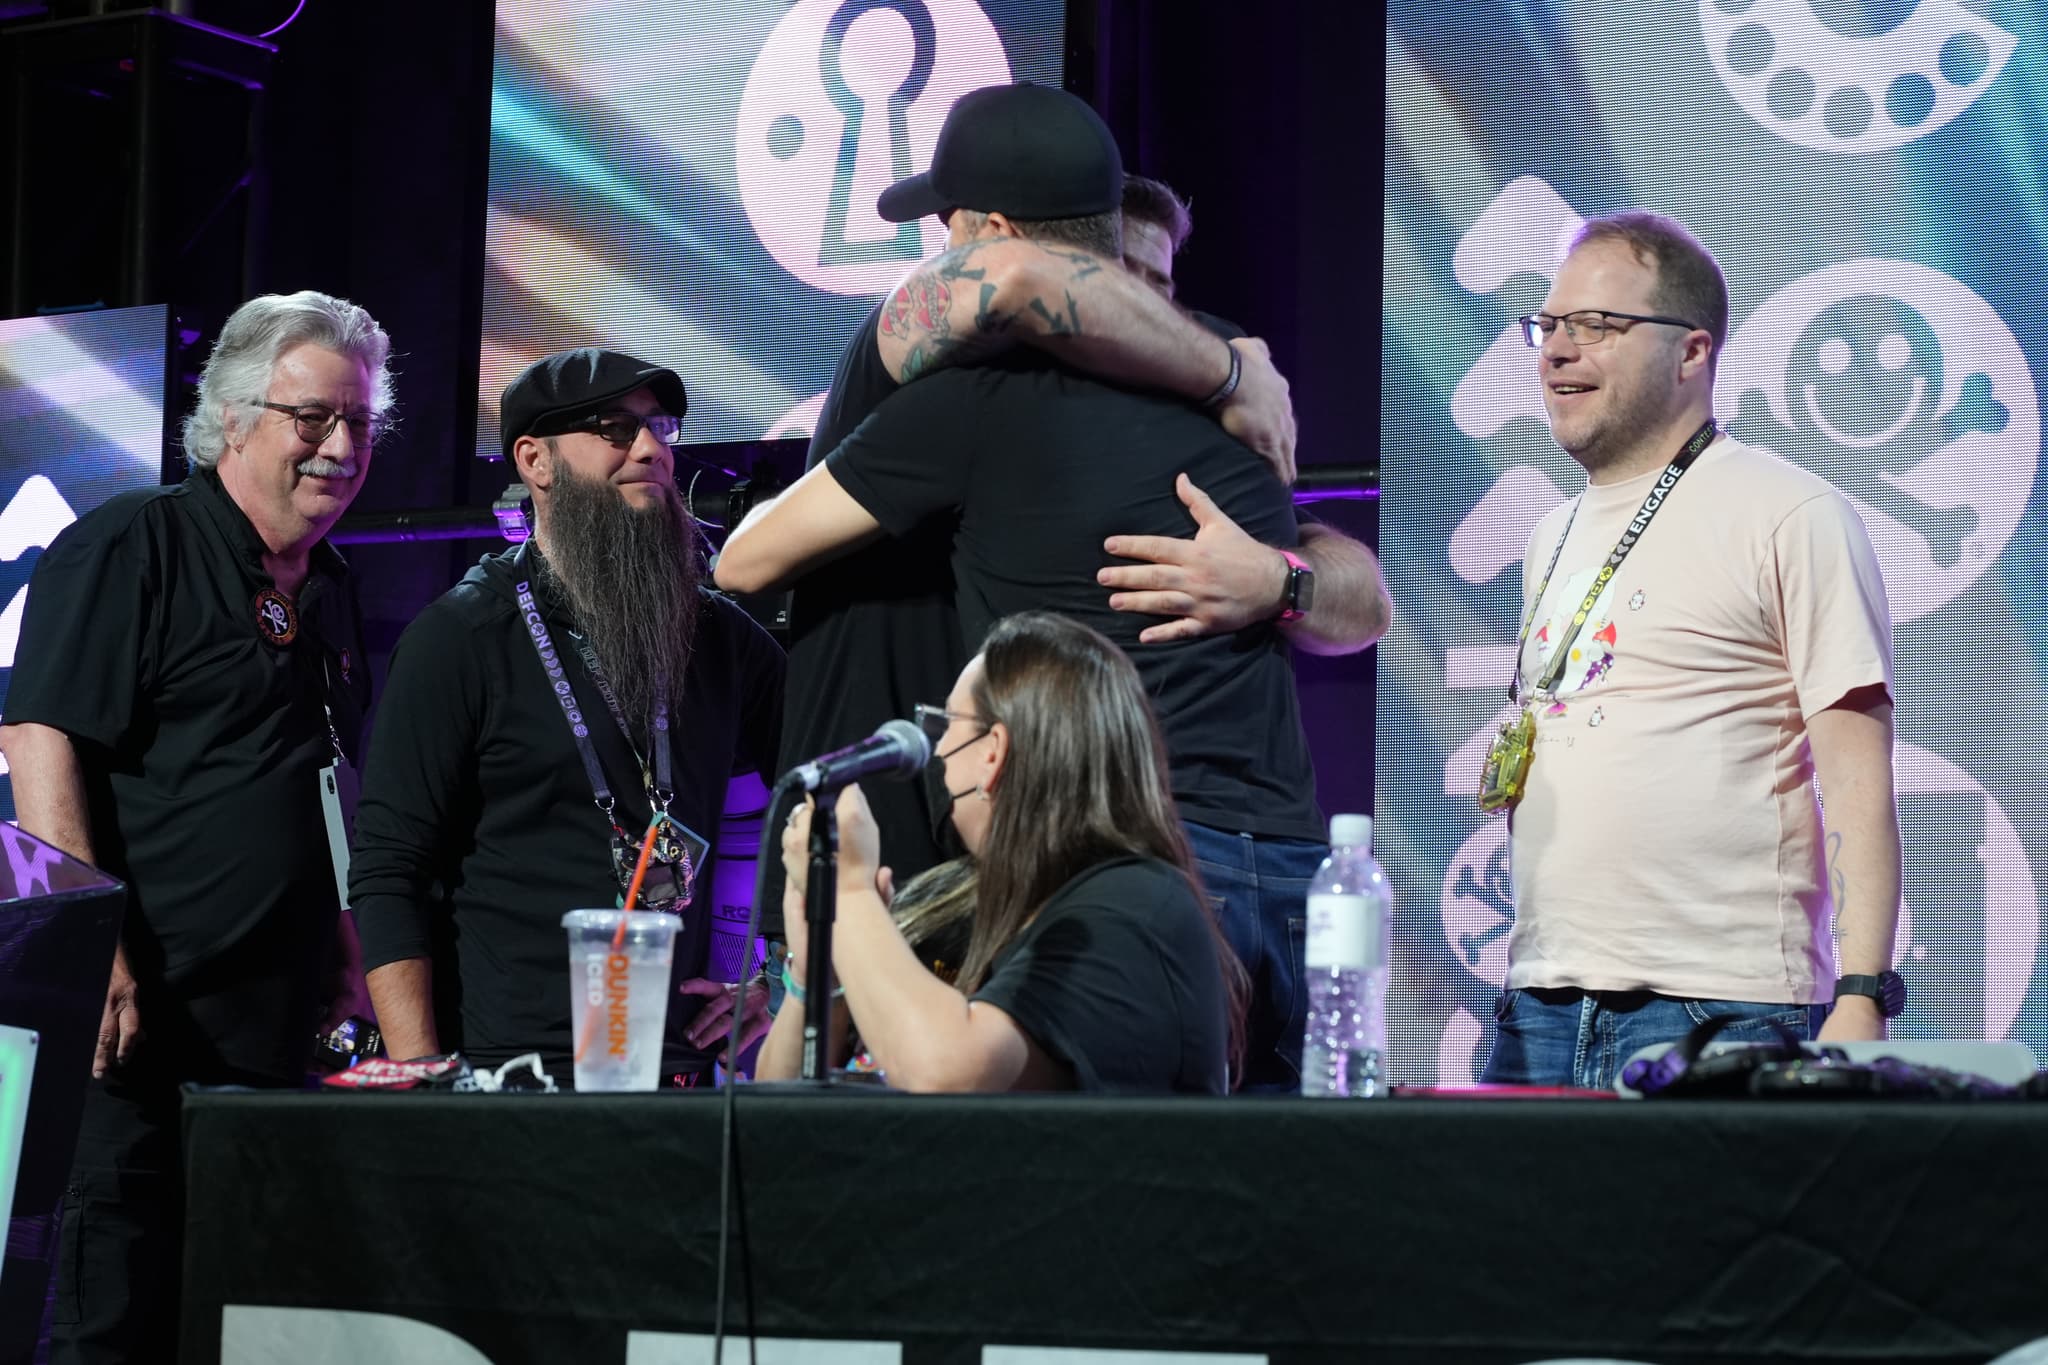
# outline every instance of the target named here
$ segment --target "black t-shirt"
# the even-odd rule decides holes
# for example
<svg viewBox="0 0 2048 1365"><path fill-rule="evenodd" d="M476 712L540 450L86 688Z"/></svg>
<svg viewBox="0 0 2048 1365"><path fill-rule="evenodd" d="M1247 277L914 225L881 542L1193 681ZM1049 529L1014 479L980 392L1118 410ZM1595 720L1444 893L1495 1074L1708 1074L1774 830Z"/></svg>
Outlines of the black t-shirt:
<svg viewBox="0 0 2048 1365"><path fill-rule="evenodd" d="M943 702L966 658L953 599L949 523L936 519L909 536L868 546L807 576L794 585L790 605L789 676L779 771L864 738L889 719L908 718L915 704ZM882 362L877 349L878 305L842 357L810 448L809 463L817 464L898 386ZM882 839L882 860L902 883L948 856L933 836L931 811L918 782L879 782L864 784ZM779 922L779 895L766 910L769 921Z"/></svg>
<svg viewBox="0 0 2048 1365"><path fill-rule="evenodd" d="M1095 574L1113 561L1101 547L1113 533L1189 537L1197 528L1175 492L1175 476L1183 471L1248 535L1271 546L1299 543L1292 499L1265 463L1207 416L1175 400L1118 390L1023 353L980 368L940 370L887 399L828 459L835 478L892 536L921 534L931 522L957 519L952 560L964 649L972 652L998 618L1031 608L1056 611L1092 626L1123 647L1139 669L1166 733L1175 799L1188 820L1234 831L1317 840L1324 836L1286 641L1274 622L1180 643L1141 645L1137 635L1157 619L1113 610Z"/></svg>
<svg viewBox="0 0 2048 1365"><path fill-rule="evenodd" d="M1075 877L1054 894L994 964L990 978L972 998L1002 1009L1053 1058L1071 1067L1078 1090L1225 1093L1228 1038L1226 995L1213 932L1186 876L1169 863L1133 857L1100 864Z"/></svg>
<svg viewBox="0 0 2048 1365"><path fill-rule="evenodd" d="M155 1054L184 1053L172 1066L193 1080L249 1073L281 1080L302 1074L334 941L338 907L317 775L333 759L324 696L343 744L353 753L369 690L358 612L342 559L324 541L315 547L284 639L259 627L258 595L277 590L262 562L264 544L212 471L200 470L178 486L119 495L66 529L43 555L32 580L6 707L6 722L50 725L72 737L82 770L96 861L130 887L123 941L144 993L144 1022Z"/></svg>
<svg viewBox="0 0 2048 1365"><path fill-rule="evenodd" d="M538 1049L561 1084L570 1084L571 1014L563 912L617 904L609 835L575 744L516 605L515 549L484 558L459 585L428 606L400 637L371 740L354 834L350 891L368 969L406 958L432 958L438 1042L489 1066ZM670 813L717 848L727 786L733 774L773 763L783 699L784 657L772 638L731 601L706 592L681 698L670 727L675 797ZM625 826L638 837L650 815L637 761L572 646L567 610L542 596L544 616ZM703 975L709 944L711 875L705 871L676 943L675 980ZM676 995L669 1003L665 1066L702 1059L681 1038L703 1001Z"/></svg>

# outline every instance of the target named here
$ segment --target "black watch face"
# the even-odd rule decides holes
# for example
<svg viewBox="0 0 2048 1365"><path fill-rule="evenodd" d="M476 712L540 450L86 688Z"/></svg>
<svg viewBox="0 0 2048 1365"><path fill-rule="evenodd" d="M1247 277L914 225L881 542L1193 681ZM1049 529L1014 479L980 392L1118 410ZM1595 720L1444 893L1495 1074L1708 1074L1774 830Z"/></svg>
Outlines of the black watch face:
<svg viewBox="0 0 2048 1365"><path fill-rule="evenodd" d="M1312 608L1315 590L1315 576L1313 570L1303 567L1295 567L1291 573L1289 597L1291 610L1306 613Z"/></svg>
<svg viewBox="0 0 2048 1365"><path fill-rule="evenodd" d="M1907 994L1904 980L1897 971L1887 970L1879 975L1880 990L1879 1005L1881 1014L1887 1018L1895 1018L1903 1011Z"/></svg>

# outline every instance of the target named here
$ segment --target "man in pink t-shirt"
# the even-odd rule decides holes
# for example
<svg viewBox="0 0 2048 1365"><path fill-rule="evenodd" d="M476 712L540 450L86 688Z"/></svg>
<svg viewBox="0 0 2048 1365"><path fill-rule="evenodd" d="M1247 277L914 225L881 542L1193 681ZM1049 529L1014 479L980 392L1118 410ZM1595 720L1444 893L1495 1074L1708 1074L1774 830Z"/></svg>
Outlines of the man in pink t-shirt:
<svg viewBox="0 0 2048 1365"><path fill-rule="evenodd" d="M1822 479L1717 431L1711 420L1715 368L1729 327L1726 285L1713 256L1678 222L1634 211L1588 222L1575 237L1541 311L1525 319L1555 440L1588 472L1585 492L1537 524L1524 561L1524 620L1516 689L1533 725L1532 764L1509 820L1516 915L1487 1081L1608 1087L1631 1053L1721 1017L1735 1039L1775 1037L1774 1024L1828 1040L1878 1038L1902 994L1890 964L1900 898L1901 852L1894 796L1890 616L1869 537L1851 504ZM1829 796L1823 824L1815 779Z"/></svg>

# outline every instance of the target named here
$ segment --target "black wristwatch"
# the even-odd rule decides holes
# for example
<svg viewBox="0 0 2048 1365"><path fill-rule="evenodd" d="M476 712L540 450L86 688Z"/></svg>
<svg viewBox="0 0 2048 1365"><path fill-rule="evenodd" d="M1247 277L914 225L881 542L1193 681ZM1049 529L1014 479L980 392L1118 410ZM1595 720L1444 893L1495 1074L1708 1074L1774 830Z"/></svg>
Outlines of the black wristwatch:
<svg viewBox="0 0 2048 1365"><path fill-rule="evenodd" d="M1277 618L1282 624L1298 621L1307 615L1313 604L1315 581L1315 571L1303 558L1282 548L1281 552L1289 567L1289 571L1281 608Z"/></svg>
<svg viewBox="0 0 2048 1365"><path fill-rule="evenodd" d="M1906 1002L1907 992L1903 979L1896 971L1887 969L1876 975L1853 975L1838 977L1834 995L1837 1001L1844 995L1859 995L1869 997L1877 1002L1881 1016L1887 1019L1895 1018L1902 1012Z"/></svg>

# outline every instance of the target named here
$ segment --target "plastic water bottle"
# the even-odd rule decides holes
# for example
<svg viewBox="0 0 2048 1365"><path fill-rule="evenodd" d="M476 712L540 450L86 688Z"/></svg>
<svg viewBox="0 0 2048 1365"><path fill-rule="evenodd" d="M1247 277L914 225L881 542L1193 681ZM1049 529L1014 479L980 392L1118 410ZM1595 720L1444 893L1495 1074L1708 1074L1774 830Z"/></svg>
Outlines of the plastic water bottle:
<svg viewBox="0 0 2048 1365"><path fill-rule="evenodd" d="M1302 1094L1309 1097L1378 1097L1389 1093L1383 1067L1386 1047L1385 999L1389 975L1389 938L1392 897L1383 872L1371 853L1372 817L1345 813L1331 818L1331 852L1310 883L1307 901L1306 965L1309 995L1302 1068Z"/></svg>

